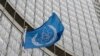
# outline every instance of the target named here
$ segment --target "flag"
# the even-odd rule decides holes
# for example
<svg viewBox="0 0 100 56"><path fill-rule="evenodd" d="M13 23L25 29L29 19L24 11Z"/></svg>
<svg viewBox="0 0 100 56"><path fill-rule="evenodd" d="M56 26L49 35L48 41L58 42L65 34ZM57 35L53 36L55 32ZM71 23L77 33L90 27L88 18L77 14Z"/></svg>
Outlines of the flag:
<svg viewBox="0 0 100 56"><path fill-rule="evenodd" d="M30 30L31 31L26 31L25 40L23 44L23 45L25 49L28 48L33 48L46 47L50 46L57 42L61 37L62 34L64 30L64 27L58 16L53 12L51 16L49 18L43 25L38 28Z"/></svg>

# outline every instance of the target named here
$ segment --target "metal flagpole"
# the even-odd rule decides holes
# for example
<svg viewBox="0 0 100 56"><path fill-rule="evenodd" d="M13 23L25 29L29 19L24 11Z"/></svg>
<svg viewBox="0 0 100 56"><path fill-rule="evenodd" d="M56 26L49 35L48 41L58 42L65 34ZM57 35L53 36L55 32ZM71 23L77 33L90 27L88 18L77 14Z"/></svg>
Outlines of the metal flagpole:
<svg viewBox="0 0 100 56"><path fill-rule="evenodd" d="M8 49L10 42L11 35L13 24L12 22L10 29L8 40L7 46L6 49L7 50L5 56L7 56ZM16 0L15 7L14 17L13 21L13 23L16 15L16 10L17 0ZM7 3L7 0L6 1Z"/></svg>
<svg viewBox="0 0 100 56"><path fill-rule="evenodd" d="M65 45L64 44L65 42L63 34L62 36L62 40L64 53L64 56L66 56ZM61 8L61 4L60 0L59 0L60 12L60 19L62 22L62 17Z"/></svg>

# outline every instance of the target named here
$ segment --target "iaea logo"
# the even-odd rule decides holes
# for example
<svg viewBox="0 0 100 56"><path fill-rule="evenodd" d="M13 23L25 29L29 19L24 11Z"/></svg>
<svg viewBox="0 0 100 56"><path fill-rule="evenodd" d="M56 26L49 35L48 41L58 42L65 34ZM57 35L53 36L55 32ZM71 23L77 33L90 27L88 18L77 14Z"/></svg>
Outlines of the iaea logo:
<svg viewBox="0 0 100 56"><path fill-rule="evenodd" d="M45 43L45 45L51 44L52 42L54 42L57 37L57 30L55 29L55 27L53 27L52 25L48 25L49 28L52 29L52 30L54 34L53 34L53 38L51 40L49 40L50 41ZM36 41L36 39L38 35L38 33L32 39L32 43L37 46L42 46L43 44L42 44ZM44 33L44 34L42 34L42 36L40 36L41 39L45 39L46 38L46 39L49 39L50 37L52 37L51 35L50 35L49 34L47 35L47 33L44 32L41 32ZM48 31L47 29L46 31ZM49 32L48 33L49 33ZM46 34L46 35L45 34ZM47 36L46 36L47 35ZM41 40L40 40L41 41Z"/></svg>

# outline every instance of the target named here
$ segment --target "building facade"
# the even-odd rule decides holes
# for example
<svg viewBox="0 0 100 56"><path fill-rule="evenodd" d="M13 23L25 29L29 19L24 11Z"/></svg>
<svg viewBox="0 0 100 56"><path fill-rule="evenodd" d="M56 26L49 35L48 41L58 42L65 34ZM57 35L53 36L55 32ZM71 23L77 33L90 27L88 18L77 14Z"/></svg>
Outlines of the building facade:
<svg viewBox="0 0 100 56"><path fill-rule="evenodd" d="M56 46L64 52L69 54L73 56L99 56L100 54L100 18L100 14L98 13L100 9L99 4L94 0L6 0L6 3L4 3L5 6L7 2L15 11L13 12L16 12L29 26L36 29L36 28L40 27L43 23L47 21L50 15L54 12L58 15L61 20L63 24L65 29L64 28L64 32L62 36L62 37L59 42L56 43L54 47ZM22 33L17 29L15 30L15 29L16 27L9 23L9 24L7 28L8 28L8 31L12 31L7 35L14 35L20 38L14 40L12 40L11 41L12 37L8 37L9 40L7 40L12 42L14 43L11 44L7 44L7 46L9 46L11 45L18 51L14 50L16 51L11 55L10 53L8 56L13 56L14 53L16 52L17 53L16 56L18 55L22 55L23 53L23 51L18 50L18 47L19 48L24 49L21 47L19 47L21 44L20 41L21 41L21 37ZM27 56L46 56L44 55L50 56L55 55L60 56L56 54L58 53L57 48L54 48L54 52L48 50L48 52L46 52L45 48L43 49L38 49L38 50L32 49L31 49L27 51L25 50L27 53L24 54ZM9 52L13 52L8 50L11 49L13 49L14 48L5 47L7 48L7 51L3 53L1 51L2 54L5 53L6 56ZM2 22L2 20L9 22L5 20L3 18L0 23L2 24L4 23L5 25L0 26L2 27L0 28L5 29L1 26L5 26L7 23ZM19 42L18 46L14 46L12 45L15 43ZM3 33L4 31L0 29L1 30L1 34L0 36L3 36ZM20 33L10 34L13 33L13 28L15 33L17 31ZM35 53L34 54L34 50L37 52ZM62 56L67 56L66 54ZM16 22L17 18L16 20L13 22ZM4 15L2 18L5 17ZM1 45L3 42L0 43ZM36 54L40 53L39 54L39 55ZM6 42L9 43L11 42ZM9 30L10 28L11 30ZM3 41L2 39L1 41ZM14 41L16 40L18 41ZM46 49L48 49L47 47ZM4 13L4 10L3 11Z"/></svg>
<svg viewBox="0 0 100 56"><path fill-rule="evenodd" d="M21 41L23 30L23 28L12 18L6 10L3 10L3 8L0 4L0 56L32 56L30 55L35 56L50 56L53 55L52 52L51 54L48 50L47 53L45 49L39 49L41 48L35 49L30 49L26 50L22 47L21 43L22 39ZM50 55L48 53L48 51L50 53Z"/></svg>

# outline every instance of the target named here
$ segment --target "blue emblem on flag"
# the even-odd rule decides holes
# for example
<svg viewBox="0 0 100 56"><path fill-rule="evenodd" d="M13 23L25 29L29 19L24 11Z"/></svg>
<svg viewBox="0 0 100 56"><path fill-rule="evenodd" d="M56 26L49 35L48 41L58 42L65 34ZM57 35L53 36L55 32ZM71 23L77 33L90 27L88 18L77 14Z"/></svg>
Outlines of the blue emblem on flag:
<svg viewBox="0 0 100 56"><path fill-rule="evenodd" d="M51 13L53 14L49 17L48 21L47 21L40 27L36 29L32 29L31 31L27 31L25 36L25 40L23 44L24 48L34 48L45 47L50 46L57 42L60 38L64 30L64 28L59 18L58 17L55 13Z"/></svg>

